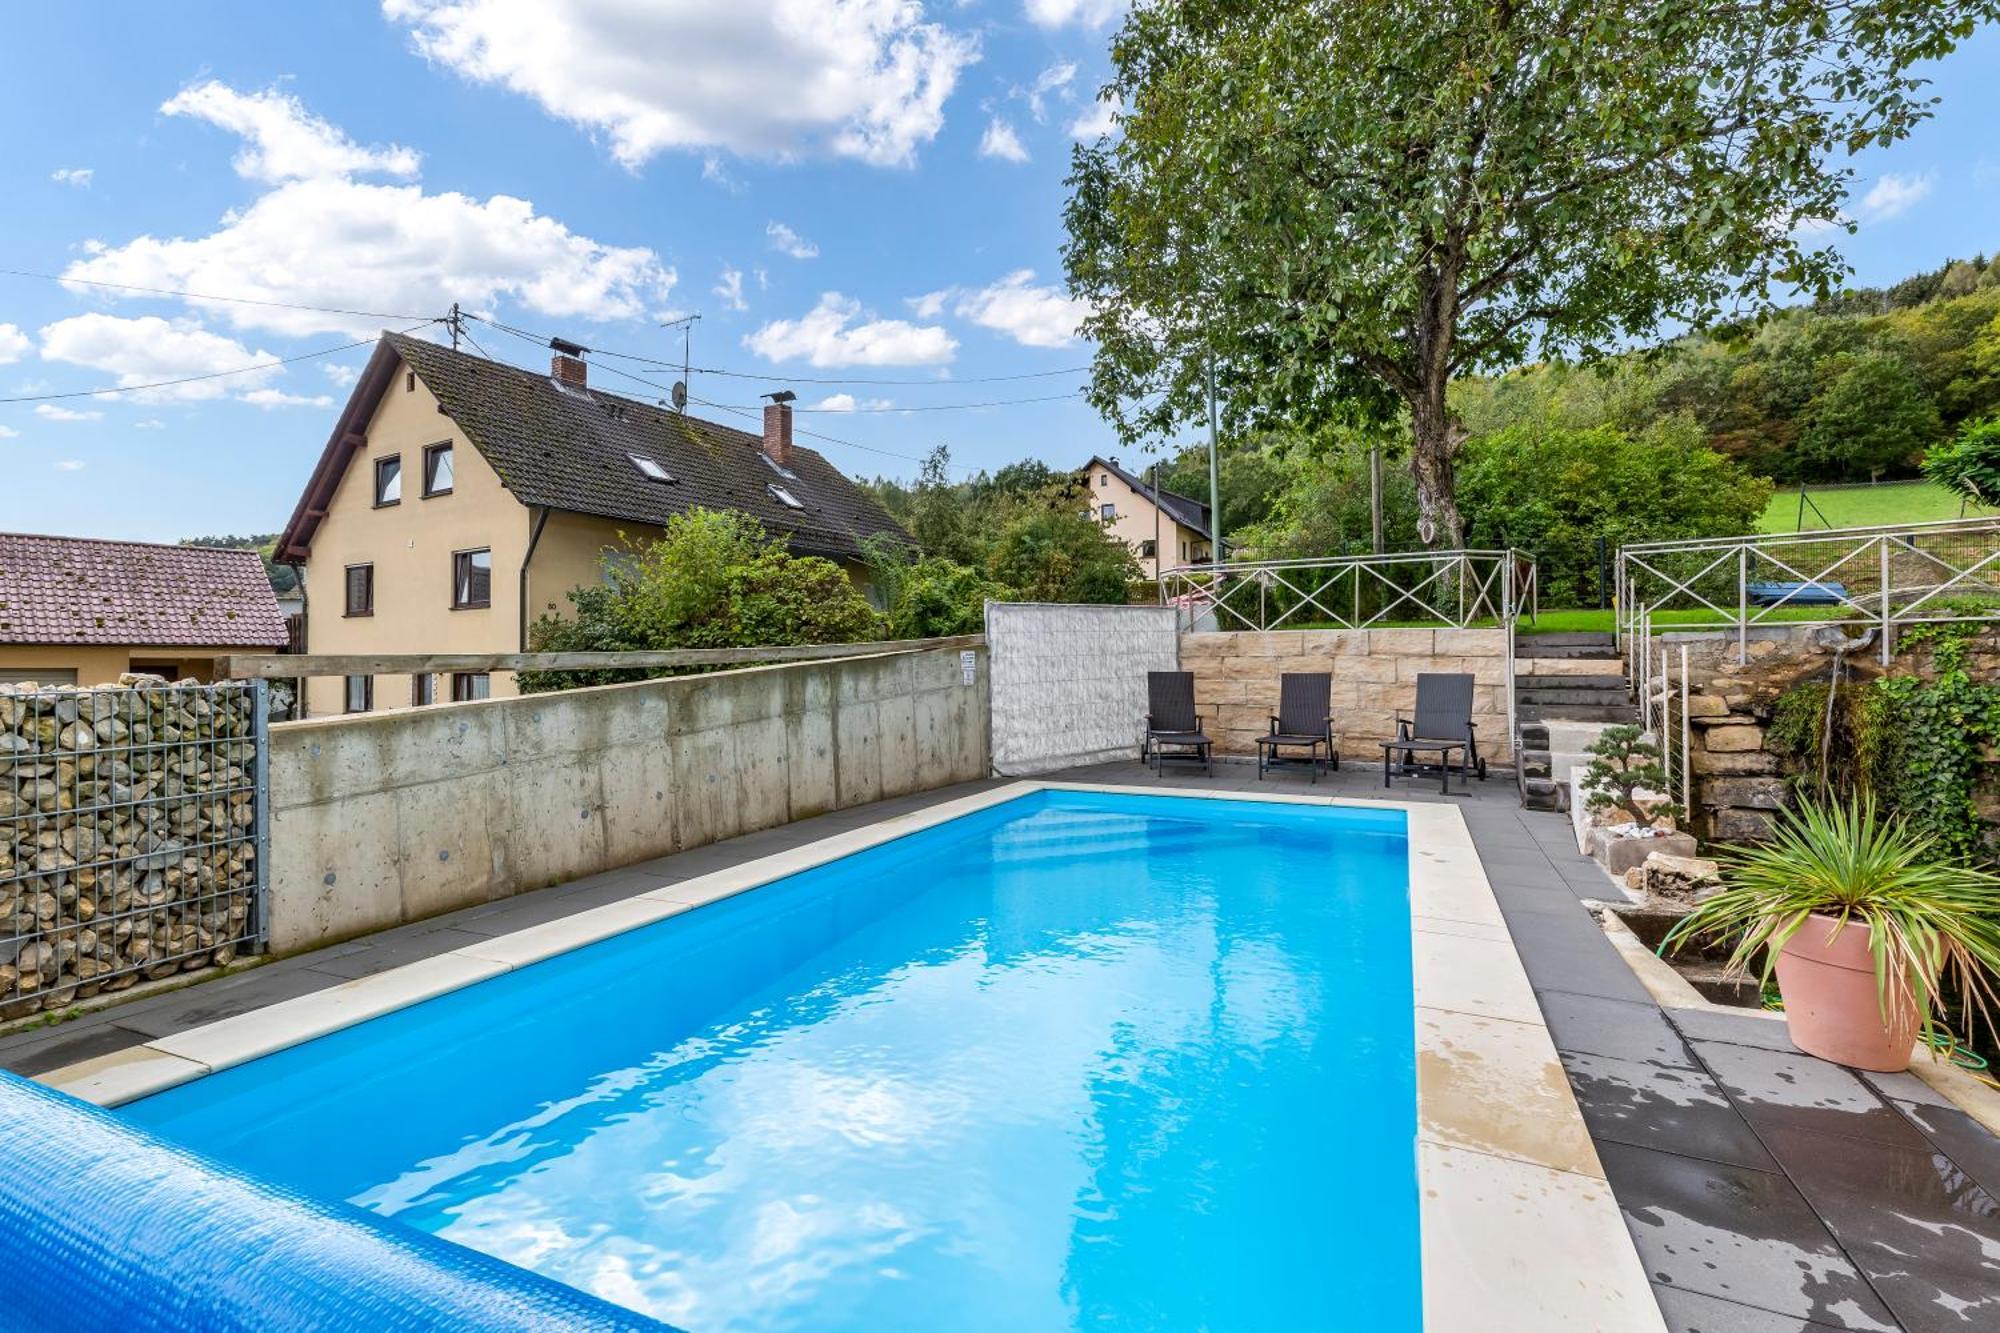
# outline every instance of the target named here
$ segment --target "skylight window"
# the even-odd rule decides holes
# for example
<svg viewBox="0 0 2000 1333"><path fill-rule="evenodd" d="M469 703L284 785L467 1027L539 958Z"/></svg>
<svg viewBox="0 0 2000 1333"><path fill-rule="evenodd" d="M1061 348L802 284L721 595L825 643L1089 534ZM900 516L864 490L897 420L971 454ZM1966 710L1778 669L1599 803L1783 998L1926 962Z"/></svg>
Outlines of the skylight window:
<svg viewBox="0 0 2000 1333"><path fill-rule="evenodd" d="M767 453L759 449L758 456L770 469L787 479L796 479L797 474L779 463Z"/></svg>
<svg viewBox="0 0 2000 1333"><path fill-rule="evenodd" d="M792 509L802 510L806 507L786 488L771 482L767 487L768 492L783 504Z"/></svg>
<svg viewBox="0 0 2000 1333"><path fill-rule="evenodd" d="M636 454L628 454L628 459L643 476L652 481L663 483L672 483L676 480L662 465L650 458Z"/></svg>

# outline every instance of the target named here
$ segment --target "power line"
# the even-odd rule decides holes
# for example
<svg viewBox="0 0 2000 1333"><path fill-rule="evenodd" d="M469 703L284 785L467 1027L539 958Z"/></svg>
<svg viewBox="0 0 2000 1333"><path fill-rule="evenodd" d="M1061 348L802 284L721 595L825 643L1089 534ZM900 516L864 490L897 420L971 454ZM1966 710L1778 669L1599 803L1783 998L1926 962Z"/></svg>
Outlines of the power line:
<svg viewBox="0 0 2000 1333"><path fill-rule="evenodd" d="M717 367L691 366L690 372L766 382L779 382L824 385L850 385L931 387L1006 382L1053 377L1087 372L1091 367L1084 365L1043 371L942 380L934 378L858 377L810 377L770 371L748 372ZM593 346L591 354L628 361L662 370L677 371L683 368L679 364L636 354ZM494 320L468 315L521 339L545 346L549 341L546 336Z"/></svg>
<svg viewBox="0 0 2000 1333"><path fill-rule="evenodd" d="M234 296L226 296L70 277L62 275L7 268L0 270L0 275L41 279L60 283L193 300L246 305L399 321L426 320L426 316L339 308Z"/></svg>
<svg viewBox="0 0 2000 1333"><path fill-rule="evenodd" d="M371 337L332 347L229 369L139 384L103 387L91 389L0 398L0 404L14 404L117 395L170 387L270 369L334 354L375 343L377 339ZM428 319L397 332L408 333L440 321L435 319Z"/></svg>

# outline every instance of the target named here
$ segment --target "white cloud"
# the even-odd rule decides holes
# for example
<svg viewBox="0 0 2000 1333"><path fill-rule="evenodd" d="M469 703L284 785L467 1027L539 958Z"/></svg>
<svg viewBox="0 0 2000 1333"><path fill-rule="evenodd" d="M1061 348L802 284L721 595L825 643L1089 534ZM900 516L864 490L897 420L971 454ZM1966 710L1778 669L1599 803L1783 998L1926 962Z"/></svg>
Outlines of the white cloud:
<svg viewBox="0 0 2000 1333"><path fill-rule="evenodd" d="M44 420L62 422L79 422L100 420L104 416L101 410L76 410L45 403L36 405L33 413Z"/></svg>
<svg viewBox="0 0 2000 1333"><path fill-rule="evenodd" d="M1933 182L1929 175L1917 177L1888 173L1879 178L1863 199L1861 205L1864 216L1871 221L1884 221L1900 216L1921 201L1930 193Z"/></svg>
<svg viewBox="0 0 2000 1333"><path fill-rule="evenodd" d="M51 180L57 183L70 185L80 188L90 188L94 174L94 168L72 168L67 167L58 169L51 173Z"/></svg>
<svg viewBox="0 0 2000 1333"><path fill-rule="evenodd" d="M906 299L905 303L918 318L933 319L941 315L956 289L945 288Z"/></svg>
<svg viewBox="0 0 2000 1333"><path fill-rule="evenodd" d="M334 400L328 395L298 395L272 388L259 388L239 395L239 401L268 410L283 407L305 407L324 408L332 406Z"/></svg>
<svg viewBox="0 0 2000 1333"><path fill-rule="evenodd" d="M1128 0L1025 0L1024 9L1031 22L1045 28L1059 28L1073 24L1091 28L1101 27L1122 15L1127 7Z"/></svg>
<svg viewBox="0 0 2000 1333"><path fill-rule="evenodd" d="M819 150L883 165L906 165L943 124L943 107L963 69L979 58L976 38L928 21L915 0L850 0L832 5L794 0L679 0L639 5L625 0L383 0L386 16L411 28L415 45L426 58L475 81L500 85L538 102L548 113L608 135L613 158L633 170L663 150L720 148L756 157L783 158Z"/></svg>
<svg viewBox="0 0 2000 1333"><path fill-rule="evenodd" d="M20 432L10 427L0 425L0 439L17 437Z"/></svg>
<svg viewBox="0 0 2000 1333"><path fill-rule="evenodd" d="M250 179L271 182L377 173L409 179L417 174L421 155L403 146L362 147L333 125L307 111L298 98L271 89L247 94L212 80L183 90L160 107L162 114L197 118L233 133L247 143L232 161L236 173Z"/></svg>
<svg viewBox="0 0 2000 1333"><path fill-rule="evenodd" d="M87 465L85 460L77 459L62 459L53 464L56 470L66 472L75 472L84 469Z"/></svg>
<svg viewBox="0 0 2000 1333"><path fill-rule="evenodd" d="M1026 97L1031 113L1037 122L1044 121L1046 114L1046 101L1050 93L1069 101L1069 91L1078 71L1077 63L1065 61L1045 69L1027 89L1016 89L1014 95Z"/></svg>
<svg viewBox="0 0 2000 1333"><path fill-rule="evenodd" d="M133 428L151 430L164 429L165 423L157 418L148 418L133 423Z"/></svg>
<svg viewBox="0 0 2000 1333"><path fill-rule="evenodd" d="M1121 101L1115 97L1097 99L1068 126L1071 137L1091 143L1116 129L1116 118L1122 109Z"/></svg>
<svg viewBox="0 0 2000 1333"><path fill-rule="evenodd" d="M420 185L362 182L341 173L283 180L244 208L226 213L213 233L192 238L143 235L115 247L93 240L64 277L227 294L263 300L401 314L441 312L455 300L473 309L492 308L506 297L550 318L603 320L643 317L665 301L676 276L650 248L611 246L574 232L526 200L498 194L482 201L455 192L427 193ZM277 110L300 121L284 131L268 123L273 103L261 102L250 128L257 172L340 171L343 163L382 161L382 150L355 149L339 132L313 119L291 98L277 98ZM298 336L324 332L374 333L384 320L251 305L205 303L234 327ZM204 101L233 106L224 88Z"/></svg>
<svg viewBox="0 0 2000 1333"><path fill-rule="evenodd" d="M26 354L32 344L30 339L17 326L10 323L0 323L0 364L7 364L17 361Z"/></svg>
<svg viewBox="0 0 2000 1333"><path fill-rule="evenodd" d="M806 239L783 222L773 221L767 225L766 233L772 247L794 259L805 260L816 258L820 252L817 244Z"/></svg>
<svg viewBox="0 0 2000 1333"><path fill-rule="evenodd" d="M859 410L880 411L891 409L894 405L892 400L879 398L858 401L853 395L842 392L827 396L807 410L841 413L847 413Z"/></svg>
<svg viewBox="0 0 2000 1333"><path fill-rule="evenodd" d="M261 385L281 372L276 355L265 350L253 351L233 339L209 331L192 319L169 320L156 316L126 318L93 312L54 322L40 330L42 359L87 367L113 375L118 386L128 386L265 364L269 367L243 374L141 391L131 396L138 401L189 401L213 399Z"/></svg>
<svg viewBox="0 0 2000 1333"><path fill-rule="evenodd" d="M1010 123L997 116L991 119L982 139L979 149L980 156L1000 158L1015 163L1025 163L1030 160L1028 152Z"/></svg>
<svg viewBox="0 0 2000 1333"><path fill-rule="evenodd" d="M722 270L720 281L712 290L727 309L738 311L747 310L747 305L743 292L743 273L739 270L726 267Z"/></svg>
<svg viewBox="0 0 2000 1333"><path fill-rule="evenodd" d="M856 365L919 365L948 363L953 357L957 343L944 328L888 319L864 319L861 304L836 292L824 293L814 310L797 320L774 320L742 339L745 347L775 363L803 358L817 368Z"/></svg>
<svg viewBox="0 0 2000 1333"><path fill-rule="evenodd" d="M1075 340L1077 327L1090 312L1089 303L1070 297L1052 285L1033 285L1034 271L1022 268L984 288L960 293L954 312L986 328L1002 332L1022 345L1051 348L1067 346Z"/></svg>
<svg viewBox="0 0 2000 1333"><path fill-rule="evenodd" d="M338 387L345 388L351 386L358 378L358 370L353 366L337 364L323 364L322 369L326 376Z"/></svg>

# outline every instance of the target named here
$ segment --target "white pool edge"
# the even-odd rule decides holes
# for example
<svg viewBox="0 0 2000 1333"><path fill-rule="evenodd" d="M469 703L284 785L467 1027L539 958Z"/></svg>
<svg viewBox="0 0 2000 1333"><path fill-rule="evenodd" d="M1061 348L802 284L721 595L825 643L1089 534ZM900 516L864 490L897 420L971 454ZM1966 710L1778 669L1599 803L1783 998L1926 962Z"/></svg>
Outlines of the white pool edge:
<svg viewBox="0 0 2000 1333"><path fill-rule="evenodd" d="M1401 811L1407 819L1417 1097L1416 1153L1425 1329L1432 1333L1541 1333L1552 1328L1664 1333L1663 1320L1461 812L1454 805L1024 780L932 806L386 971L42 1074L38 1081L97 1105L113 1107L979 811L1043 790Z"/></svg>

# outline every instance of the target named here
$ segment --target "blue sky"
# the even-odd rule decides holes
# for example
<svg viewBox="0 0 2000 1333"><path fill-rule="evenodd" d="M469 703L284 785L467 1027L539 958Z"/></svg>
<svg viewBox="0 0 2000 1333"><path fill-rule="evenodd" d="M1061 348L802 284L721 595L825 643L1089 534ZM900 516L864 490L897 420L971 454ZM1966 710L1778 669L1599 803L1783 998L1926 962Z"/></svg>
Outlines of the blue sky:
<svg viewBox="0 0 2000 1333"><path fill-rule="evenodd" d="M1115 446L1110 431L1076 398L960 412L902 409L1070 394L1085 378L1069 371L1089 361L1060 285L1062 183L1073 139L1091 132L1118 0L850 0L837 22L796 0L636 5L609 1L387 0L383 5L36 5L11 14L0 80L0 268L367 312L351 316L90 290L0 275L0 398L135 383L290 358L368 336L389 315L438 315L454 300L519 327L621 351L678 359L681 339L659 322L698 311L693 362L746 376L695 375L696 397L743 408L772 387L799 391L803 426L880 452L811 440L848 472L913 475L917 455L943 441L961 465L991 467L1026 455L1068 465ZM0 406L0 529L157 539L282 526L366 348L147 394ZM1840 241L1860 283L1891 281L1949 256L1994 249L2000 158L1987 133L2000 114L2000 33L1985 32L1933 71L1940 113L1905 143L1858 158L1853 235ZM545 365L545 349L473 323L488 353ZM609 374L599 359L598 382L644 394L644 387Z"/></svg>

